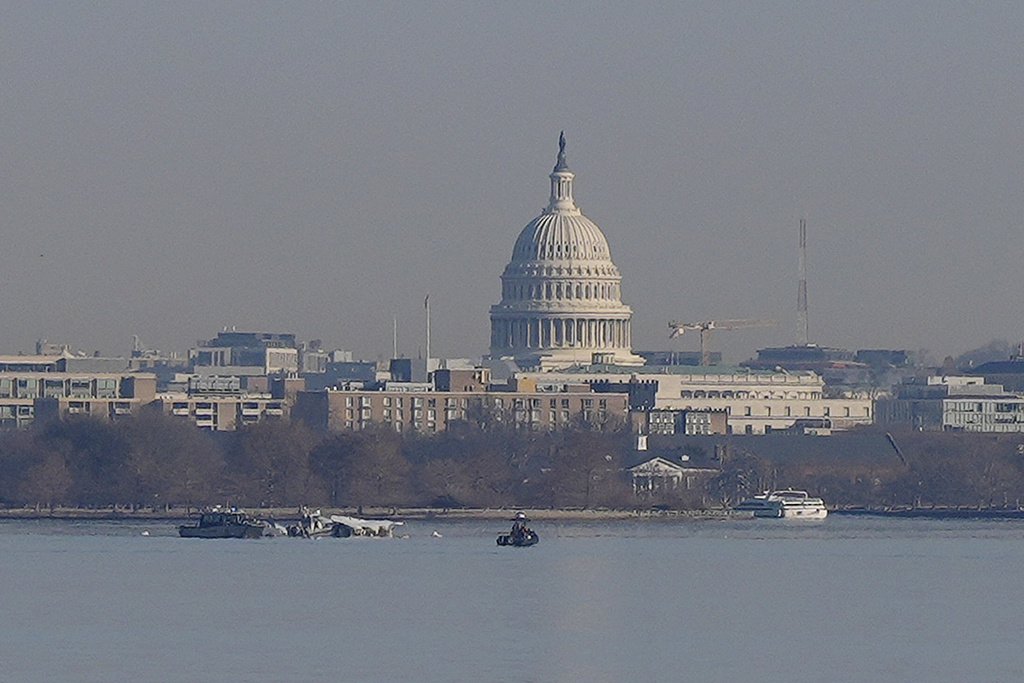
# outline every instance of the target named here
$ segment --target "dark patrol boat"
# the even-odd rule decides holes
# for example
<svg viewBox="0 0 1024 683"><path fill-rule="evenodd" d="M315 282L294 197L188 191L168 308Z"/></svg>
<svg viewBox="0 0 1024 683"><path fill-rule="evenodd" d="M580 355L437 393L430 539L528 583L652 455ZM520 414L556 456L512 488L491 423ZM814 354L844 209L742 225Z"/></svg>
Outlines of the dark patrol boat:
<svg viewBox="0 0 1024 683"><path fill-rule="evenodd" d="M217 508L202 512L196 525L182 525L178 527L180 537L189 538L259 538L265 536L268 528L264 522L253 518L241 511L235 509L225 510Z"/></svg>
<svg viewBox="0 0 1024 683"><path fill-rule="evenodd" d="M502 534L497 537L497 545L504 546L525 547L534 545L539 542L539 537L536 532L529 528L526 524L529 521L524 513L520 512L513 519L512 527L509 534Z"/></svg>

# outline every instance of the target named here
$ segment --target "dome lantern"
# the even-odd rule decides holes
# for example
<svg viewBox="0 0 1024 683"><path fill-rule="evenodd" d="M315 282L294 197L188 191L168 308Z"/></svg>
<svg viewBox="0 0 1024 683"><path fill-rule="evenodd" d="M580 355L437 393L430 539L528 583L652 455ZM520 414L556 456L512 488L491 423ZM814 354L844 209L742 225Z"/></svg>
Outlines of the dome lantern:
<svg viewBox="0 0 1024 683"><path fill-rule="evenodd" d="M546 211L579 214L579 210L575 204L573 196L573 185L574 175L567 166L565 151L566 139L562 130L559 140L559 151L555 167L550 175L551 183L551 192L549 204Z"/></svg>

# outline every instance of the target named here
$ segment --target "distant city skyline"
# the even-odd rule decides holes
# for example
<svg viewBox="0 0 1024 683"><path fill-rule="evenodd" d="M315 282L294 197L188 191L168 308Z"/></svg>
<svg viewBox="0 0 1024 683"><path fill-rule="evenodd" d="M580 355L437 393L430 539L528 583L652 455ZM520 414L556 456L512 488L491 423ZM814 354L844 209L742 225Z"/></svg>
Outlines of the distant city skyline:
<svg viewBox="0 0 1024 683"><path fill-rule="evenodd" d="M1024 258L1024 87L1023 6L941 3L859 6L830 3L740 6L704 3L596 8L581 4L537 5L193 5L115 2L98 5L4 4L0 30L0 76L11 94L1 107L0 286L4 303L0 353L30 352L38 338L126 355L136 334L146 346L181 351L225 328L290 332L370 359L391 354L393 318L399 318L399 353L415 357L423 348L423 297L430 293L433 357L478 357L488 352L488 309L501 295L500 276L518 232L547 204L547 180L560 130L565 129L580 208L602 228L622 277L622 299L633 308L633 349L698 349L697 338L668 341L669 320L775 319L779 326L721 333L713 342L731 363L797 339L797 221L808 220L809 340L824 346L927 349L939 360L1002 339L1014 343L1023 336L1021 301L1010 278Z"/></svg>

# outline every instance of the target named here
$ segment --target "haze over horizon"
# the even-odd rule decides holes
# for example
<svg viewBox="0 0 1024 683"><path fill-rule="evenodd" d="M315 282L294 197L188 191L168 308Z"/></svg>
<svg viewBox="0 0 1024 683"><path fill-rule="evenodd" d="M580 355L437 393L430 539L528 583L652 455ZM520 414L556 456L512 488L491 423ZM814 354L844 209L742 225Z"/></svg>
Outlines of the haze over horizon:
<svg viewBox="0 0 1024 683"><path fill-rule="evenodd" d="M536 4L15 3L0 3L0 139L3 321L0 354L31 350L37 338L126 354L134 333L149 347L182 351L226 327L294 333L371 359L391 352L392 316L399 317L400 353L416 357L423 344L423 297L431 294L433 356L478 357L488 351L488 308L500 299L500 276L519 232L546 204L559 131L565 129L579 207L603 229L623 278L623 302L633 307L633 348L697 350L696 335L669 342L667 321L771 317L779 326L720 333L714 344L732 362L752 356L756 348L795 342L798 222L807 217L810 341L849 348L929 349L938 358L1022 335L1022 303L1008 281L1024 259L1024 4L901 3L893 6L798 2L783 5L653 4L595 8L582 3Z"/></svg>

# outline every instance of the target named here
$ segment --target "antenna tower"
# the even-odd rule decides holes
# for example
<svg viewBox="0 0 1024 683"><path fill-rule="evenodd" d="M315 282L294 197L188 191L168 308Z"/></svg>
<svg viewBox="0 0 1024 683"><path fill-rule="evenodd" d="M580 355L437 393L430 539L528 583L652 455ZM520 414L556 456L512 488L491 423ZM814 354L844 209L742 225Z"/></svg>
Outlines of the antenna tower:
<svg viewBox="0 0 1024 683"><path fill-rule="evenodd" d="M799 254L798 265L799 273L797 311L797 343L801 346L807 346L809 342L808 329L808 310L806 264L806 220L801 218L799 222Z"/></svg>
<svg viewBox="0 0 1024 683"><path fill-rule="evenodd" d="M430 356L430 315L429 294L427 294L424 301L425 315L425 371L429 376Z"/></svg>

